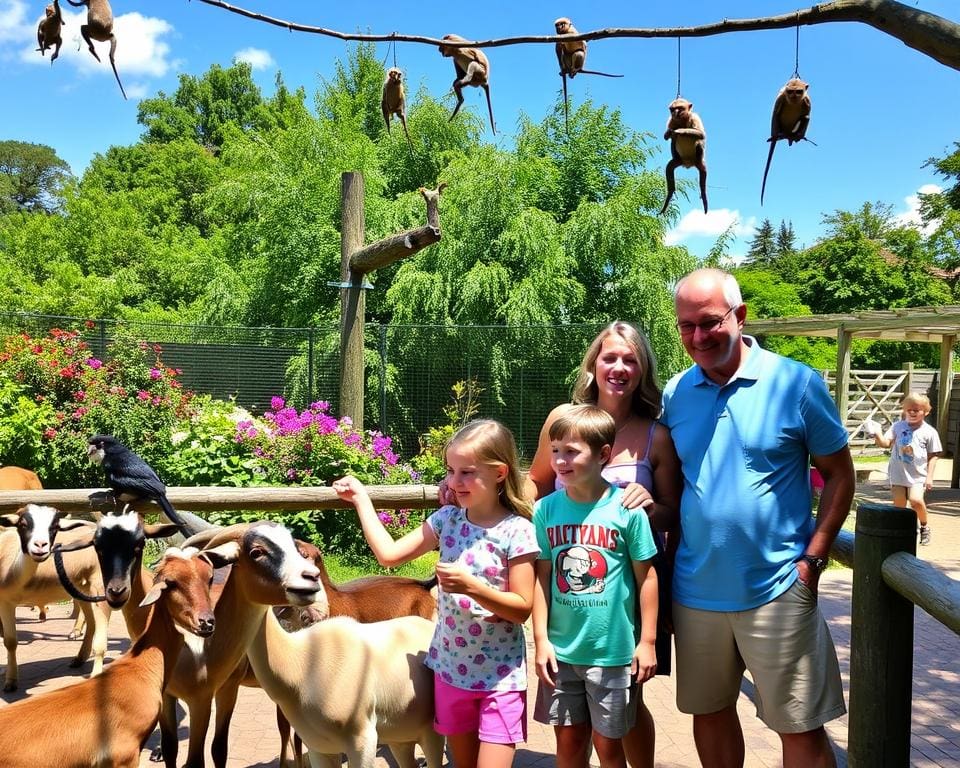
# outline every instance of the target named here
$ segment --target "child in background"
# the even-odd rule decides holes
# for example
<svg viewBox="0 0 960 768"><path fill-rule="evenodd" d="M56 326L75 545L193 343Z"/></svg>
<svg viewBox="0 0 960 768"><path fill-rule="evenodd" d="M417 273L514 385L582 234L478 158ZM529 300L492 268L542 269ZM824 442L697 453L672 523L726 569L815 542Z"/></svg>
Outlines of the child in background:
<svg viewBox="0 0 960 768"><path fill-rule="evenodd" d="M355 505L365 537L381 565L394 567L440 547L440 558L436 568L439 583L438 620L426 663L435 673L435 731L446 736L456 768L510 768L517 743L526 740L526 687L525 644L522 625L532 609L535 574L534 562L539 551L531 519L533 504L525 499L513 434L494 420L475 420L458 431L446 445L447 484L461 506L446 505L430 515L421 527L395 541L382 524L362 483L350 476L332 483L339 497Z"/></svg>
<svg viewBox="0 0 960 768"><path fill-rule="evenodd" d="M563 487L536 502L534 520L540 550L534 595L533 624L536 647L536 669L540 681L534 719L554 726L557 742L557 768L582 768L592 740L602 768L624 768L626 764L621 739L634 723L640 692L638 684L650 679L657 669L655 648L658 602L657 578L650 561L657 552L647 515L632 513L622 506L623 490L605 481L602 472L617 434L614 418L595 405L577 405L568 409L550 424L551 466ZM638 644L634 642L638 590L642 625Z"/></svg>
<svg viewBox="0 0 960 768"><path fill-rule="evenodd" d="M931 405L928 397L918 393L909 393L902 401L902 418L883 434L879 424L872 421L866 422L866 428L872 435L877 445L886 448L892 448L888 468L888 474L895 506L904 507L910 506L916 514L920 525L919 543L924 546L930 544L931 536L924 496L926 490L933 487L933 478L937 459L942 450L940 438L936 429L924 420L931 410Z"/></svg>

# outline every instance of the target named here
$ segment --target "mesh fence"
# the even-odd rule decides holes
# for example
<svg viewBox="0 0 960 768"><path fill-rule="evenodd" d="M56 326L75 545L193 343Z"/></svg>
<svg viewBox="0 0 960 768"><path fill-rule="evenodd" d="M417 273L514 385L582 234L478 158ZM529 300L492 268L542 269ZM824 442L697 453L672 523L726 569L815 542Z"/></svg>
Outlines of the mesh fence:
<svg viewBox="0 0 960 768"><path fill-rule="evenodd" d="M544 418L555 405L567 401L584 350L602 326L594 324L533 327L474 326L385 326L367 323L365 330L366 364L365 425L392 436L405 456L418 451L418 437L430 427L446 422L444 408L454 404L452 386L461 381L473 384L479 415L499 419L514 431L523 458L532 458ZM281 395L298 408L316 400L329 400L332 412L339 413L339 331L337 327L286 329L131 323L56 316L0 313L0 333L46 334L53 327L80 331L95 356L108 358L110 343L121 333L160 346L164 364L181 370L184 387L219 398L234 398L238 404L257 413L269 408L271 396Z"/></svg>

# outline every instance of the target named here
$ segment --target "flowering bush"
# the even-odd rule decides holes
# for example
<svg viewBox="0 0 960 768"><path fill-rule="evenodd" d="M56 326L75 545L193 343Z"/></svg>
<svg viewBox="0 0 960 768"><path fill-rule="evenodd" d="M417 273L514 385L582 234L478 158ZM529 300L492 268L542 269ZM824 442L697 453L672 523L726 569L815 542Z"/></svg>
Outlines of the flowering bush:
<svg viewBox="0 0 960 768"><path fill-rule="evenodd" d="M121 441L134 446L148 463L156 465L169 450L171 426L189 413L190 393L185 392L176 378L180 372L162 365L159 347L122 337L111 343L108 363L95 357L77 331L52 329L47 337L34 338L25 333L6 337L0 347L0 374L23 387L23 393L49 409L41 445L33 464L43 468L46 483L56 486L97 485L102 482L100 472L87 461L86 446L88 437L95 433L113 434Z"/></svg>

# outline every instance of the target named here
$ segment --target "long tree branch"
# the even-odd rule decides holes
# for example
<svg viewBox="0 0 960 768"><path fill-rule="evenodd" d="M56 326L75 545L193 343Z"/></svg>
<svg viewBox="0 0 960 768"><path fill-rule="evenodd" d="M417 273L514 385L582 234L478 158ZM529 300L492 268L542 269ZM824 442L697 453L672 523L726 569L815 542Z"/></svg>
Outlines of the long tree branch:
<svg viewBox="0 0 960 768"><path fill-rule="evenodd" d="M488 48L528 43L549 44L564 40L592 40L629 37L648 38L702 37L737 32L772 29L837 22L854 22L866 24L898 39L906 45L927 55L946 66L960 71L960 24L894 0L835 0L787 14L751 19L725 19L719 22L693 27L655 28L608 28L574 35L520 36L457 43L424 36L397 33L381 34L345 33L321 27L295 23L247 10L219 0L198 0L204 3L256 20L299 32L324 35L347 41L386 42L407 42L434 45L444 44L453 47L468 47Z"/></svg>

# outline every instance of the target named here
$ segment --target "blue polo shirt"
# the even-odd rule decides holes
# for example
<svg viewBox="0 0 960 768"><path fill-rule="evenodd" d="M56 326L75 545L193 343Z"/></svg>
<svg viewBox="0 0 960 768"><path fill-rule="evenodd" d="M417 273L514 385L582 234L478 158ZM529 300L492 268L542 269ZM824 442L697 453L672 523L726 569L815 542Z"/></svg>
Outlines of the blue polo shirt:
<svg viewBox="0 0 960 768"><path fill-rule="evenodd" d="M743 336L751 350L732 379L721 387L709 379L697 365L673 377L664 390L662 421L669 427L682 465L681 536L673 580L674 599L682 605L703 610L740 611L766 604L787 590L797 578L795 563L805 549L814 529L809 471L809 455L830 455L846 446L848 437L823 379L808 366L762 349L752 337Z"/></svg>

